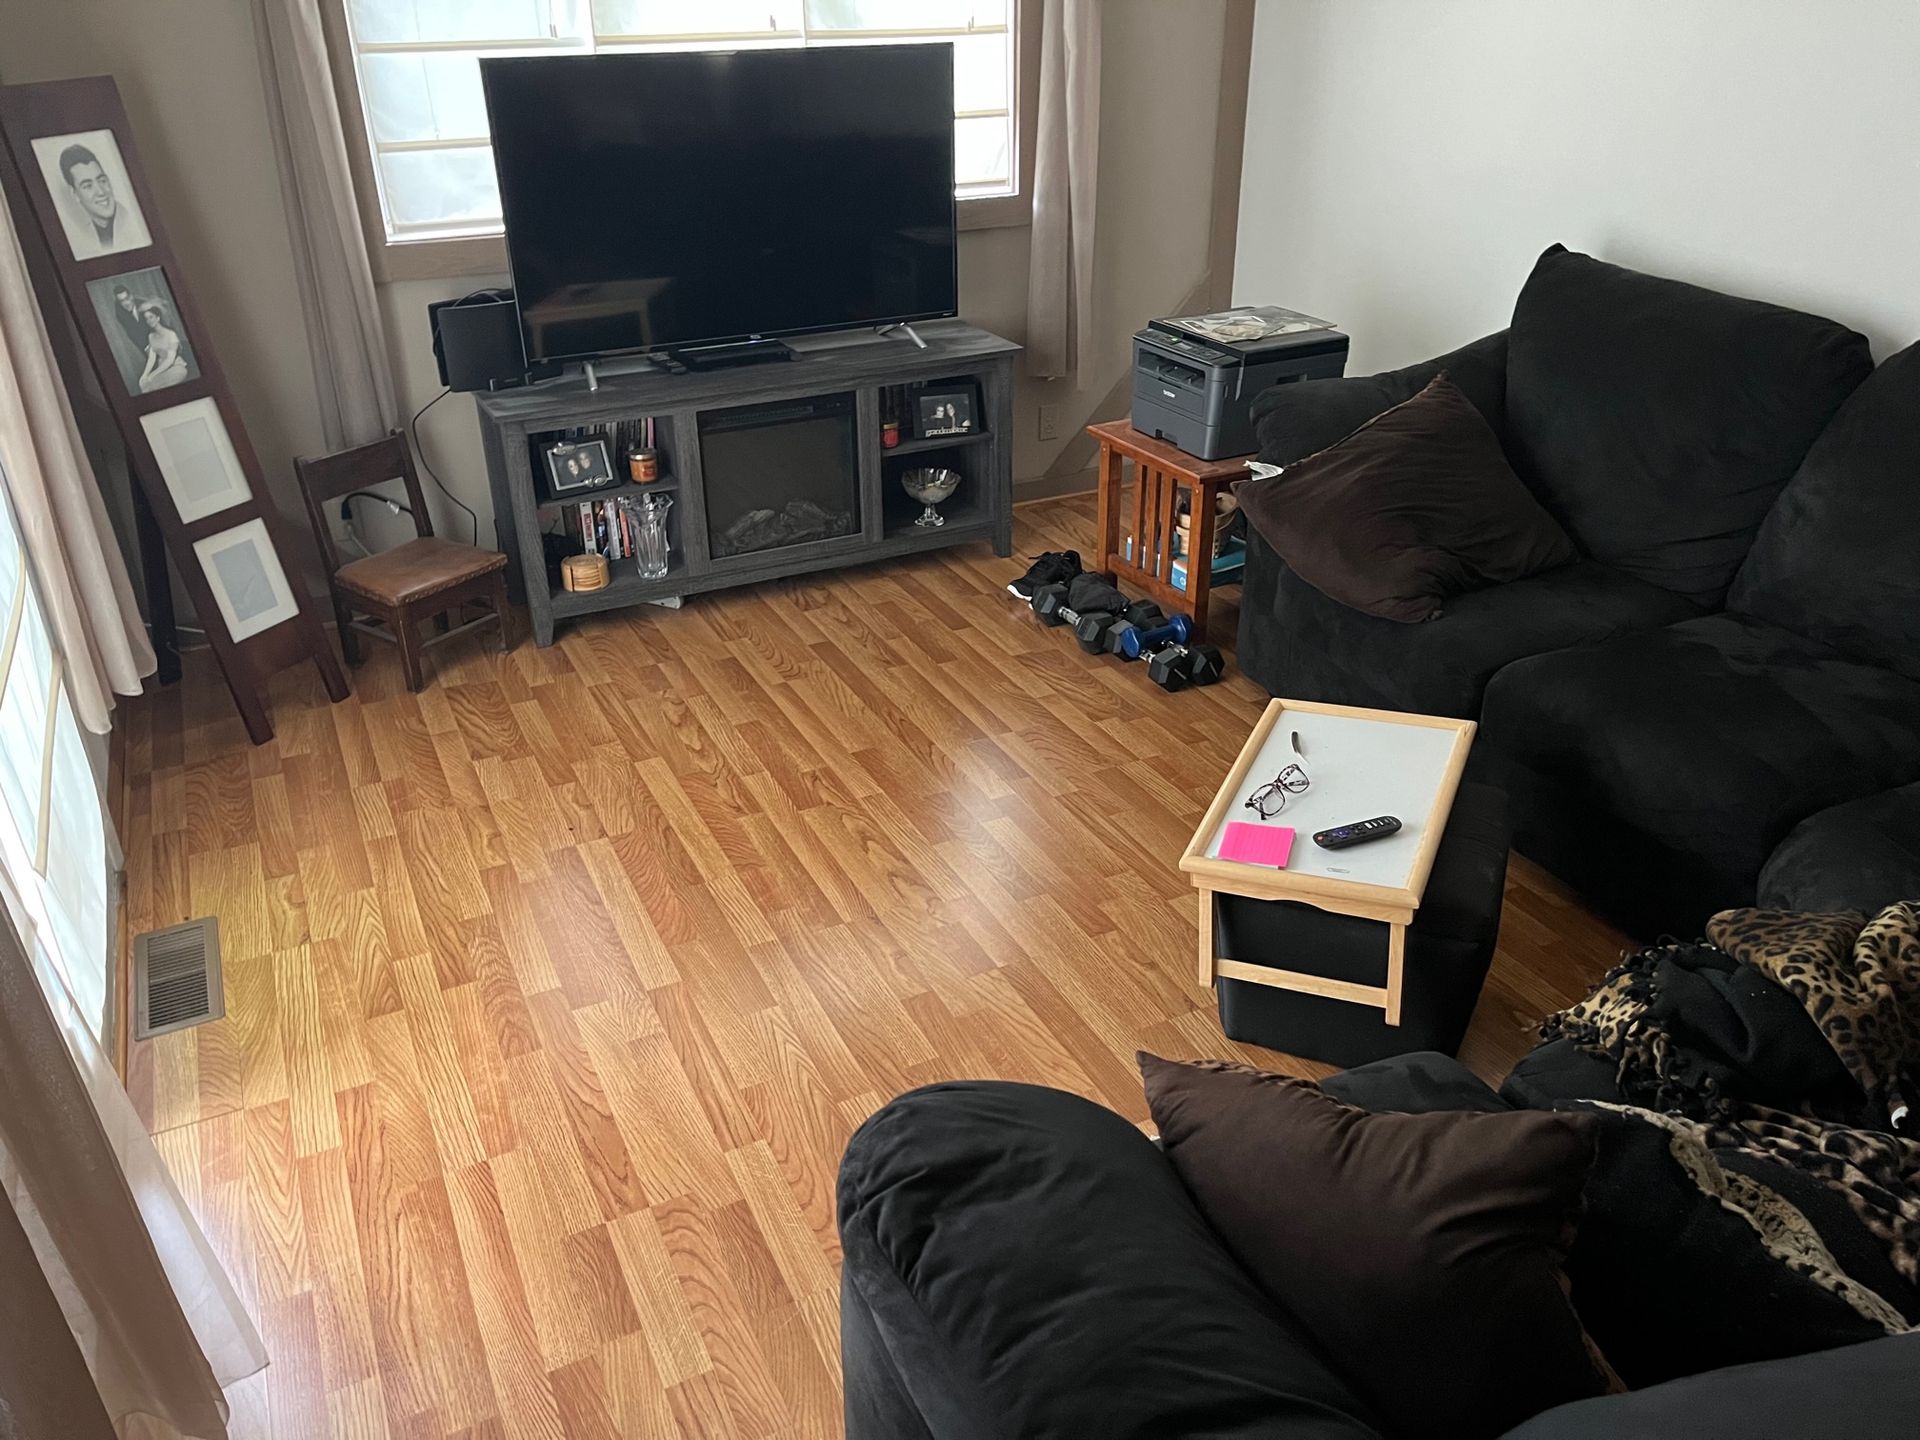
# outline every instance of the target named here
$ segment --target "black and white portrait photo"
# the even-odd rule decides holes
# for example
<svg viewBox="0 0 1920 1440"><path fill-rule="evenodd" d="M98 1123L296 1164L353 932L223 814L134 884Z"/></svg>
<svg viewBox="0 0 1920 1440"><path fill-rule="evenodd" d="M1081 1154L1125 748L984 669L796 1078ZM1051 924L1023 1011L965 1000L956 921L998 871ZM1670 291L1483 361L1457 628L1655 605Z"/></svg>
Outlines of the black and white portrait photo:
<svg viewBox="0 0 1920 1440"><path fill-rule="evenodd" d="M556 443L545 452L552 492L558 495L571 491L602 488L613 481L613 472L607 444L599 440Z"/></svg>
<svg viewBox="0 0 1920 1440"><path fill-rule="evenodd" d="M158 266L88 282L88 291L129 395L149 394L196 379L200 372L163 271Z"/></svg>
<svg viewBox="0 0 1920 1440"><path fill-rule="evenodd" d="M917 435L922 438L971 433L975 427L975 413L974 395L969 391L926 392L916 397Z"/></svg>
<svg viewBox="0 0 1920 1440"><path fill-rule="evenodd" d="M76 260L84 260L144 248L152 241L112 132L102 129L34 139L31 146Z"/></svg>

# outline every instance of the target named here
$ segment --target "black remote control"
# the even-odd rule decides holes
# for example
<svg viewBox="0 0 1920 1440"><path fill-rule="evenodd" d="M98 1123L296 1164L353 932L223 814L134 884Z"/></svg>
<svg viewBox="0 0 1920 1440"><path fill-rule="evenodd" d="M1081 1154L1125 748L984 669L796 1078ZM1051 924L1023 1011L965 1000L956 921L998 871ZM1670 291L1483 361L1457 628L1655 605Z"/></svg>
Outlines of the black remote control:
<svg viewBox="0 0 1920 1440"><path fill-rule="evenodd" d="M1312 834L1313 842L1322 849L1336 850L1389 836L1402 829L1401 820L1392 816L1382 816L1365 821L1343 825Z"/></svg>

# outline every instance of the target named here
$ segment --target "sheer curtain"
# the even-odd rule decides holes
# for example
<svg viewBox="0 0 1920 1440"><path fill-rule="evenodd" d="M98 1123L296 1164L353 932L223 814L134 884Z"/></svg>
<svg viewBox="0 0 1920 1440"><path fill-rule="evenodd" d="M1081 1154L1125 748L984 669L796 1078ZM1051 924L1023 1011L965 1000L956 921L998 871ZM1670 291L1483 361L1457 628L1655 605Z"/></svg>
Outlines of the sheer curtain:
<svg viewBox="0 0 1920 1440"><path fill-rule="evenodd" d="M1072 375L1093 353L1093 268L1100 115L1100 15L1097 0L1044 0L1035 163L1026 349L1029 373L1044 379Z"/></svg>
<svg viewBox="0 0 1920 1440"><path fill-rule="evenodd" d="M359 218L319 5L310 0L254 0L256 32L313 361L323 430L330 450L378 440L399 425L401 418L379 306Z"/></svg>
<svg viewBox="0 0 1920 1440"><path fill-rule="evenodd" d="M138 694L157 664L101 495L81 441L29 277L18 234L4 196L0 194L0 464L4 464L21 532L37 574L51 631L67 663L74 705L83 726L96 733L106 733L114 694Z"/></svg>

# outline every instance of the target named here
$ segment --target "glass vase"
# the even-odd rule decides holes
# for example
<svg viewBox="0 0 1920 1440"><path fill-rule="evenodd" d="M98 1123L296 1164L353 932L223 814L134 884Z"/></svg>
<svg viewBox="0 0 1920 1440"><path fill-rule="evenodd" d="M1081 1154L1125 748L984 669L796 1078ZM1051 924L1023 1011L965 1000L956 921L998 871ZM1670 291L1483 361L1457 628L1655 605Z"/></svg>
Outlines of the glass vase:
<svg viewBox="0 0 1920 1440"><path fill-rule="evenodd" d="M639 577L646 579L663 579L669 572L670 545L667 527L667 515L673 503L673 496L665 494L650 494L640 498L623 497L620 503L629 515L633 530L634 551Z"/></svg>

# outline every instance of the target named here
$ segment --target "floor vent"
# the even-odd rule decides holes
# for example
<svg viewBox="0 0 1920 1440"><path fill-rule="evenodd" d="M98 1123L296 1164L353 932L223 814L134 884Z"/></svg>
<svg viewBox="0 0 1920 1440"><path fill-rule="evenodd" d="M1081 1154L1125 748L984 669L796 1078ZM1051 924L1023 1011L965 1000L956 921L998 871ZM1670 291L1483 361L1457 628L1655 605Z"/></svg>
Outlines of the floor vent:
<svg viewBox="0 0 1920 1440"><path fill-rule="evenodd" d="M223 1017L224 997L221 976L218 922L216 917L207 917L135 936L133 946L135 1014L134 1038L142 1040Z"/></svg>

